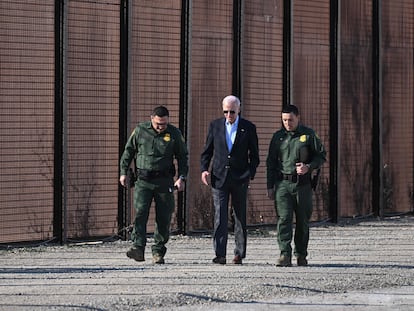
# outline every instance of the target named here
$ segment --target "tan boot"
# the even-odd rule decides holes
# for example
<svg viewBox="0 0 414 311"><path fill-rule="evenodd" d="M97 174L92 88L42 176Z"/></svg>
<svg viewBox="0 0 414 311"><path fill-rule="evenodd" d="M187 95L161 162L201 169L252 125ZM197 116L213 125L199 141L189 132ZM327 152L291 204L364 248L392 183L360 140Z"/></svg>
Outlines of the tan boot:
<svg viewBox="0 0 414 311"><path fill-rule="evenodd" d="M154 254L156 255L153 255L153 263L156 264L164 264L165 262L164 257L158 254Z"/></svg>
<svg viewBox="0 0 414 311"><path fill-rule="evenodd" d="M291 257L286 255L281 255L277 263L277 266L284 267L288 267L292 266L291 259Z"/></svg>

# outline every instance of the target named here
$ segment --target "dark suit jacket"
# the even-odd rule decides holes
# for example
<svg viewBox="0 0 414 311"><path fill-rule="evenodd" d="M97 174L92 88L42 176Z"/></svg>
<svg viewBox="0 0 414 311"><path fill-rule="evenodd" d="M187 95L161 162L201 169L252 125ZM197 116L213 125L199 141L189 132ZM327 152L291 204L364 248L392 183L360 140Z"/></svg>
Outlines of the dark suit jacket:
<svg viewBox="0 0 414 311"><path fill-rule="evenodd" d="M210 123L205 146L201 156L201 171L209 171L210 162L212 159L211 176L211 183L214 188L220 188L223 186L227 176L230 173L233 179L241 182L241 183L254 178L259 161L258 139L255 125L249 121L239 117L238 127L234 143L231 152L229 152L226 141L226 137L225 118L216 119Z"/></svg>

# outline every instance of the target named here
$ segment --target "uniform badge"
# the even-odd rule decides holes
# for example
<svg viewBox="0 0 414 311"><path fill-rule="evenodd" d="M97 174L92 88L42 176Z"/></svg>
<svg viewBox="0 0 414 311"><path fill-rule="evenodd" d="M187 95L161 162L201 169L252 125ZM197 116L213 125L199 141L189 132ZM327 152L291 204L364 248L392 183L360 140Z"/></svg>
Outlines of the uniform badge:
<svg viewBox="0 0 414 311"><path fill-rule="evenodd" d="M164 141L168 142L172 139L171 138L169 133L166 133L163 139L164 139Z"/></svg>
<svg viewBox="0 0 414 311"><path fill-rule="evenodd" d="M307 138L306 135L301 135L299 140L301 141L299 142L306 142Z"/></svg>

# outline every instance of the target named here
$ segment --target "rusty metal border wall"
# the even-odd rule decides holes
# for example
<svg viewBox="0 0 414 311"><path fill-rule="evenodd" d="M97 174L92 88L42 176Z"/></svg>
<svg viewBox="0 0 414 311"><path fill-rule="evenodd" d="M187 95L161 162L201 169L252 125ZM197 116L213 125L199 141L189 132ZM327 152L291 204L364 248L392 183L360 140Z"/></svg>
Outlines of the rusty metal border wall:
<svg viewBox="0 0 414 311"><path fill-rule="evenodd" d="M297 103L303 114L303 120L320 134L329 152L329 160L324 167L320 187L315 196L314 221L335 221L339 218L394 215L413 212L414 68L414 4L409 0L389 2L379 0L267 1L208 0L196 1L183 0L142 2L129 0L100 2L88 0L0 1L0 244L41 241L65 242L97 238L128 237L126 229L133 220L132 195L118 186L118 161L126 139L136 122L147 120L154 104L166 104L170 109L172 122L181 128L190 149L190 175L185 196L178 197L172 230L183 233L211 230L213 217L211 195L200 183L199 156L210 120L220 116L220 102L224 96L234 92L242 98L242 115L253 121L258 127L261 163L249 195L248 224L252 226L275 225L276 217L273 204L265 198L265 160L270 136L280 126L279 117L281 107L289 102ZM147 231L154 229L152 214Z"/></svg>

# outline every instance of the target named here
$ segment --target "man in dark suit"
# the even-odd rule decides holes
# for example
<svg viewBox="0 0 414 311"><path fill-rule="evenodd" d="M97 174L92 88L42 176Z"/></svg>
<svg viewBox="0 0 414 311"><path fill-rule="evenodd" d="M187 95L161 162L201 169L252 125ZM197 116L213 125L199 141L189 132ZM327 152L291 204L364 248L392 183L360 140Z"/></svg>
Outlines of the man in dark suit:
<svg viewBox="0 0 414 311"><path fill-rule="evenodd" d="M247 238L246 221L246 204L249 181L254 178L259 161L258 139L255 125L249 121L240 117L240 101L236 96L230 95L223 99L222 104L224 117L215 120L210 123L205 146L201 156L201 178L204 185L209 185L208 179L210 175L215 212L214 223L214 242L215 256L213 263L226 264L226 253L228 233L228 208L230 196L234 214L234 224L235 246L233 263L242 265L242 260L246 255L246 242ZM209 172L210 162L213 158L211 174Z"/></svg>

